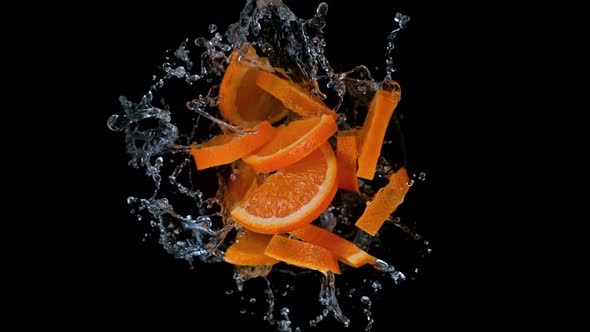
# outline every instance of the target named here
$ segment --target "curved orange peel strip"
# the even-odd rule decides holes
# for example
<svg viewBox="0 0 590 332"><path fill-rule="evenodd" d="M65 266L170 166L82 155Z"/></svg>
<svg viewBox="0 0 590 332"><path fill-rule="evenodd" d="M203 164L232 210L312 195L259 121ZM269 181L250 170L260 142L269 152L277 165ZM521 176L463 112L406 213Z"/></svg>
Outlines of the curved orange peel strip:
<svg viewBox="0 0 590 332"><path fill-rule="evenodd" d="M378 90L370 103L367 115L363 125L359 132L359 151L357 176L364 179L373 180L376 167L387 128L396 107L401 97L401 93L397 91Z"/></svg>
<svg viewBox="0 0 590 332"><path fill-rule="evenodd" d="M410 187L409 182L409 178L406 169L402 167L395 173L389 177L389 183L378 191L372 200L368 202L364 212L354 225L371 235L375 236L383 224L396 209L403 202L404 198Z"/></svg>
<svg viewBox="0 0 590 332"><path fill-rule="evenodd" d="M280 261L264 254L266 248L272 237L273 236L261 234L248 231L244 231L236 242L227 249L224 256L224 260L229 263L236 265L256 266L261 265L274 265Z"/></svg>
<svg viewBox="0 0 590 332"><path fill-rule="evenodd" d="M340 189L349 190L355 192L359 192L359 188L357 176L357 160L358 156L357 135L356 130L351 130L349 131L342 131L337 134L337 142L336 155L338 163L338 185Z"/></svg>
<svg viewBox="0 0 590 332"><path fill-rule="evenodd" d="M317 270L325 274L330 271L336 274L340 274L340 269L336 257L327 249L314 244L288 238L282 235L274 235L265 250L263 254L282 261L289 264L311 269Z"/></svg>
<svg viewBox="0 0 590 332"><path fill-rule="evenodd" d="M193 145L190 152L194 159L198 170L221 165L228 164L241 158L255 150L272 139L277 133L276 128L271 125L267 120L254 127L255 133L235 134L224 134L213 137L212 139L200 145Z"/></svg>
<svg viewBox="0 0 590 332"><path fill-rule="evenodd" d="M353 267L357 268L366 264L374 264L376 258L366 252L351 242L323 228L309 224L288 233L307 242L320 246L329 250L342 262Z"/></svg>
<svg viewBox="0 0 590 332"><path fill-rule="evenodd" d="M312 117L324 115L331 115L335 120L339 117L334 111L329 108L317 97L311 94L298 84L292 81L278 77L278 76L267 72L259 71L256 80L256 85L282 102L285 107L304 117Z"/></svg>
<svg viewBox="0 0 590 332"><path fill-rule="evenodd" d="M256 173L252 168L239 159L235 164L233 169L226 182L227 184L227 190L225 194L226 205L230 208L244 198L248 192L257 186L256 177L257 177Z"/></svg>
<svg viewBox="0 0 590 332"><path fill-rule="evenodd" d="M318 148L324 143L338 130L335 120L329 116L325 115L318 118L303 119L293 121L288 124L277 127L277 132L274 138L253 153L244 157L243 160L247 163L259 173L267 173L288 167L302 159Z"/></svg>

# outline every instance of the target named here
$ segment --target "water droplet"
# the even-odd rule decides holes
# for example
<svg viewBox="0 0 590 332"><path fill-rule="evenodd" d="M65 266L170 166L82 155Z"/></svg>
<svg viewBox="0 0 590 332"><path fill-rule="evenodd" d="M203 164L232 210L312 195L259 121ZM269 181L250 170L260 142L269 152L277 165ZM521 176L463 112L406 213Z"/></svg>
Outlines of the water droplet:
<svg viewBox="0 0 590 332"><path fill-rule="evenodd" d="M425 181L426 177L426 173L424 172L420 172L418 178L421 181Z"/></svg>
<svg viewBox="0 0 590 332"><path fill-rule="evenodd" d="M234 293L235 292L231 289L229 289L225 291L226 296L227 295L230 295Z"/></svg>
<svg viewBox="0 0 590 332"><path fill-rule="evenodd" d="M365 296L362 296L360 300L363 304L371 306L369 305L371 305L371 301L369 297Z"/></svg>
<svg viewBox="0 0 590 332"><path fill-rule="evenodd" d="M243 308L241 309L240 309L239 313L242 314L246 314L247 312L247 310Z"/></svg>
<svg viewBox="0 0 590 332"><path fill-rule="evenodd" d="M208 29L210 33L213 33L217 31L217 26L214 24L210 24Z"/></svg>
<svg viewBox="0 0 590 332"><path fill-rule="evenodd" d="M376 291L381 289L382 287L382 286L378 281L374 281L372 284L372 288L376 290Z"/></svg>
<svg viewBox="0 0 590 332"><path fill-rule="evenodd" d="M107 125L110 130L113 131L117 132L122 131L129 122L125 116L121 116L114 114L115 115L111 115L107 121Z"/></svg>
<svg viewBox="0 0 590 332"><path fill-rule="evenodd" d="M256 303L256 298L253 297L249 299L249 302L252 303Z"/></svg>
<svg viewBox="0 0 590 332"><path fill-rule="evenodd" d="M290 310L286 307L283 307L282 309L281 307L280 314L285 317L289 314Z"/></svg>

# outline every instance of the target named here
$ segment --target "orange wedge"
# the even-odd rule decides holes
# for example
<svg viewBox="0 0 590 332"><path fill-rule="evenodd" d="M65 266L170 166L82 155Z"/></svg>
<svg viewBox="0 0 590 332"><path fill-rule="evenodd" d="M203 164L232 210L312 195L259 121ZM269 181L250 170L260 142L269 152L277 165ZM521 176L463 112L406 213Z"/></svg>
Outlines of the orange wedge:
<svg viewBox="0 0 590 332"><path fill-rule="evenodd" d="M255 150L273 138L276 134L276 128L272 126L269 122L265 121L254 127L255 133L233 134L224 134L213 137L212 139L200 145L193 145L190 152L194 159L198 170L200 170L215 166L227 164L239 159Z"/></svg>
<svg viewBox="0 0 590 332"><path fill-rule="evenodd" d="M236 162L231 174L229 176L227 180L226 205L230 208L245 197L246 193L251 189L257 187L256 176L256 172L241 160Z"/></svg>
<svg viewBox="0 0 590 332"><path fill-rule="evenodd" d="M305 241L320 246L329 250L342 262L353 267L359 267L368 264L374 264L376 258L372 256L351 242L325 229L309 224L288 233Z"/></svg>
<svg viewBox="0 0 590 332"><path fill-rule="evenodd" d="M394 111L401 97L400 92L394 90L390 91L382 90L378 90L369 105L368 112L363 125L359 133L359 152L357 176L369 180L373 179L377 163L387 128Z"/></svg>
<svg viewBox="0 0 590 332"><path fill-rule="evenodd" d="M325 114L324 116L292 121L287 125L282 125L278 127L276 136L270 141L252 154L244 157L243 160L247 163L259 173L266 173L284 168L302 159L318 148L332 136L338 129L334 118Z"/></svg>
<svg viewBox="0 0 590 332"><path fill-rule="evenodd" d="M371 201L367 203L365 210L354 226L356 226L369 234L374 236L381 227L385 221L397 208L403 202L404 198L410 187L409 183L409 178L406 170L402 167L395 173L390 175L388 184L377 192Z"/></svg>
<svg viewBox="0 0 590 332"><path fill-rule="evenodd" d="M348 190L356 192L359 192L359 188L357 176L357 160L358 156L357 139L356 130L351 130L349 131L342 131L337 134L337 143L336 154L338 166L338 185L340 189Z"/></svg>
<svg viewBox="0 0 590 332"><path fill-rule="evenodd" d="M231 123L238 126L247 128L252 127L265 120L274 123L286 116L288 112L279 100L261 89L256 84L256 79L259 73L265 70L270 71L272 68L267 59L259 57L254 49L249 44L245 44L243 48L234 51L231 56L230 63L227 68L221 83L219 92L218 105L221 115L227 119Z"/></svg>
<svg viewBox="0 0 590 332"><path fill-rule="evenodd" d="M264 254L265 249L273 236L254 233L255 232L246 231L241 233L239 238L225 252L224 260L229 263L236 265L256 266L261 265L272 265L278 263L278 260Z"/></svg>
<svg viewBox="0 0 590 332"><path fill-rule="evenodd" d="M311 222L318 217L329 205L337 192L337 164L335 156L330 144L326 142L319 148L300 161L268 176L263 184L249 191L245 198L243 199L231 209L231 215L235 220L246 228L252 231L265 234L274 234L288 232Z"/></svg>
<svg viewBox="0 0 590 332"><path fill-rule="evenodd" d="M257 75L256 82L257 86L281 101L285 107L305 117L315 117L323 115L330 115L337 119L337 114L323 103L317 96L313 95L298 84L289 80L281 78L273 74L261 71Z"/></svg>
<svg viewBox="0 0 590 332"><path fill-rule="evenodd" d="M274 235L265 250L264 254L271 257L285 262L289 264L311 269L317 270L325 274L330 271L336 274L340 274L340 269L336 257L327 249L311 243L303 242L280 235Z"/></svg>

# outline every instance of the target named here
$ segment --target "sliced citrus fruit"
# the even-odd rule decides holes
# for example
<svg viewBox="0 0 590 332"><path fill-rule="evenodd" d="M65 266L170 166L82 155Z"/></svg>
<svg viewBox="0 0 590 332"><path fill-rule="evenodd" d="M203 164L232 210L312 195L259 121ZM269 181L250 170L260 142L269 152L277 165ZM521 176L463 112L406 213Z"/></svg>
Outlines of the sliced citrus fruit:
<svg viewBox="0 0 590 332"><path fill-rule="evenodd" d="M294 230L288 233L298 238L303 240L306 242L314 244L330 250L340 261L353 267L359 267L368 264L374 264L376 258L366 252L351 242L327 230L320 227L309 224Z"/></svg>
<svg viewBox="0 0 590 332"><path fill-rule="evenodd" d="M245 197L248 191L257 186L256 177L256 172L252 168L239 159L235 164L233 169L227 180L226 205L230 208Z"/></svg>
<svg viewBox="0 0 590 332"><path fill-rule="evenodd" d="M337 114L323 103L317 96L313 95L298 84L292 81L278 77L279 76L266 72L261 71L257 73L256 82L257 86L275 97L282 102L285 107L305 117L311 117L325 115L330 115L337 119Z"/></svg>
<svg viewBox="0 0 590 332"><path fill-rule="evenodd" d="M318 217L329 205L337 192L337 165L335 155L330 145L327 141L319 148L300 161L268 176L260 186L249 191L245 198L231 209L231 216L239 223L249 230L260 233L269 234L284 233L295 229L309 223Z"/></svg>
<svg viewBox="0 0 590 332"><path fill-rule="evenodd" d="M255 169L258 173L266 173L284 168L304 158L328 140L338 129L335 120L331 116L325 115L324 116L292 121L287 125L282 125L277 128L277 134L273 139L250 155L244 157L243 160Z"/></svg>
<svg viewBox="0 0 590 332"><path fill-rule="evenodd" d="M266 58L259 57L253 47L246 43L243 48L234 51L230 58L230 63L227 68L221 83L219 92L218 105L221 115L227 119L231 123L243 127L252 127L264 120L274 123L286 116L288 112L279 100L261 89L255 84L258 73L273 69Z"/></svg>
<svg viewBox="0 0 590 332"><path fill-rule="evenodd" d="M263 121L252 129L256 131L252 133L236 134L226 134L218 135L203 144L191 146L191 153L199 170L205 169L211 167L227 164L239 159L255 150L270 140L276 135L277 131L268 121Z"/></svg>
<svg viewBox="0 0 590 332"><path fill-rule="evenodd" d="M236 265L256 266L261 265L272 265L280 262L276 259L263 254L272 237L271 235L258 234L250 231L243 231L239 236L235 243L230 246L226 251L224 256L224 260L229 263Z"/></svg>
<svg viewBox="0 0 590 332"><path fill-rule="evenodd" d="M368 112L363 125L359 132L359 151L357 176L362 178L371 180L373 179L377 163L381 150L382 145L388 125L401 96L400 92L393 89L390 91L382 90L378 90L369 105Z"/></svg>
<svg viewBox="0 0 590 332"><path fill-rule="evenodd" d="M359 188L357 176L357 166L358 150L356 130L352 130L348 131L342 131L337 134L337 143L336 154L338 165L338 185L340 189L348 190L356 192L359 192Z"/></svg>
<svg viewBox="0 0 590 332"><path fill-rule="evenodd" d="M356 226L369 234L374 236L388 218L397 208L403 202L404 198L410 187L409 183L409 178L406 170L402 167L395 173L390 175L388 184L379 190L375 195L372 200L368 202L364 212L354 225Z"/></svg>
<svg viewBox="0 0 590 332"><path fill-rule="evenodd" d="M340 274L340 269L336 257L327 249L314 244L288 238L282 235L274 235L265 250L264 254L271 257L285 262L289 264L320 271L326 274L329 270L336 274Z"/></svg>

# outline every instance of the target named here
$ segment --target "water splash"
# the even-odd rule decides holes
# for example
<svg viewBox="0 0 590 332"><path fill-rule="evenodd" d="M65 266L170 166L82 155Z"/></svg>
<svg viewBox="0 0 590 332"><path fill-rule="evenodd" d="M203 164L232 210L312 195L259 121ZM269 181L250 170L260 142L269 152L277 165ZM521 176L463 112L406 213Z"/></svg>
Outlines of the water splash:
<svg viewBox="0 0 590 332"><path fill-rule="evenodd" d="M159 242L167 252L192 264L195 259L202 262L223 262L224 251L233 242L228 235L239 227L227 215L222 197L226 179L231 170L221 167L214 173L198 174L189 153L191 144L203 142L220 132L253 133L224 121L217 108L220 84L232 52L245 50L244 45L249 44L274 67L283 68L286 75L306 88L339 113L338 129L349 129L360 125L368 102L378 89L400 89L391 79L394 72L394 41L398 32L406 27L410 17L397 13L394 20L396 26L387 38L385 57L385 75L379 82L366 66L361 65L340 73L334 71L324 53L326 45L323 32L329 7L325 2L319 4L314 15L308 19L299 18L279 0L248 0L242 10L238 21L230 25L225 33L220 32L215 24L209 25L210 38L200 37L192 41L186 40L170 53L160 67L161 72L153 77L153 84L137 103L122 96L119 100L124 112L110 116L106 124L111 131L124 133L126 151L130 158L129 166L143 170L153 187L147 197L130 196L127 201L138 220L147 220L157 232ZM376 181L360 181L361 194L342 192L317 221L320 226L352 241L360 247L368 251L380 245L380 240L356 229L353 225L368 198L375 193L391 173L406 163L402 145L399 155L383 155L378 162ZM267 309L263 319L281 331L292 331L289 308L283 307L280 311L280 318L275 318L276 299L274 293L279 289L271 284L268 278L271 268L237 266L233 275L238 292L242 292L247 281L256 278L263 278L266 286L264 292ZM316 326L330 314L345 327L350 326L350 319L346 317L338 302L334 275L329 273L322 277L319 298L323 311L308 322L310 326ZM383 260L375 260L374 267L397 284L406 279L406 275ZM172 87L170 83L187 85L191 89L182 100L169 104L163 99ZM415 240L422 240L421 236L397 217L387 223ZM373 323L370 312L371 304L369 299L365 313L368 321L366 331L370 330ZM401 141L395 137L400 131L394 130L394 138L388 136L385 143L392 147ZM272 272L296 276L302 272L280 268ZM375 292L382 288L382 283L376 280L370 284ZM350 290L346 293L351 297L358 290L345 284ZM288 295L290 286L279 292L281 298ZM426 254L431 250L428 243L424 241ZM418 179L424 181L426 173L420 173ZM238 61L243 60L244 52L238 55Z"/></svg>

